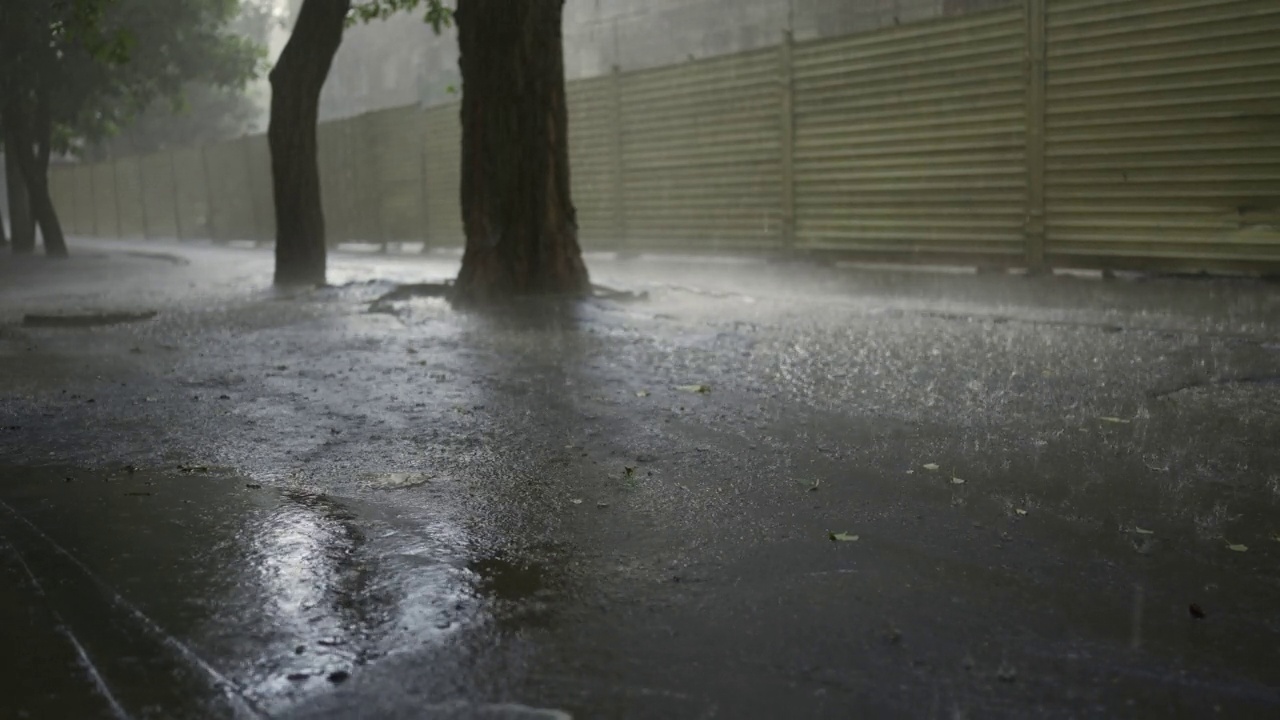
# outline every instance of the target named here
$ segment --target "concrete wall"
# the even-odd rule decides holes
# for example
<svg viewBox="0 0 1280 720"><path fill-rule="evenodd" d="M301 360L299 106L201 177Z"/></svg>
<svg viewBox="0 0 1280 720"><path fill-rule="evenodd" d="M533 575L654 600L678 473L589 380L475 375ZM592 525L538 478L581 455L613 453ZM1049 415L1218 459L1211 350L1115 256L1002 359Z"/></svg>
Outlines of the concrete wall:
<svg viewBox="0 0 1280 720"><path fill-rule="evenodd" d="M615 65L630 70L669 65L696 59L738 52L774 45L789 25L798 40L852 34L949 15L956 15L1014 4L1020 0L645 0L567 0L564 10L566 76L571 79L605 75ZM452 29L437 38L416 14L403 14L389 20L351 29L340 49L322 100L322 116L326 119L353 115L377 109L413 104L434 105L454 99L460 83L457 67L457 46Z"/></svg>

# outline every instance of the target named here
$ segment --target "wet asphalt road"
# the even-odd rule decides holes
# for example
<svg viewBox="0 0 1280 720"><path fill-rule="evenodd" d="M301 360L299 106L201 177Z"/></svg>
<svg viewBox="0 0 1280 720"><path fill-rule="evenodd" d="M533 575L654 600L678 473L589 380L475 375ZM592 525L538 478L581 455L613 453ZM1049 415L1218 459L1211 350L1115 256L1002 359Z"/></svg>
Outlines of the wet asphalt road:
<svg viewBox="0 0 1280 720"><path fill-rule="evenodd" d="M1280 287L1259 282L980 276L660 259L590 262L596 282L649 295L460 315L433 298L373 305L396 284L450 278L455 259L337 255L330 289L273 292L266 251L168 245L83 243L70 262L5 258L0 265L0 599L6 657L0 677L0 718L717 718L1280 717ZM159 311L154 319L94 328L23 327L24 315Z"/></svg>

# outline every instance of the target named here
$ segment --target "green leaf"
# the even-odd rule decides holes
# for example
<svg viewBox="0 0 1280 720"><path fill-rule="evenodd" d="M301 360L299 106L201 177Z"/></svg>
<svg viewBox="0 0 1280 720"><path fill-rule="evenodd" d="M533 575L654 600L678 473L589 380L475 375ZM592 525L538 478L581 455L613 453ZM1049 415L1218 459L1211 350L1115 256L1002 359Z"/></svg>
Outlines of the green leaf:
<svg viewBox="0 0 1280 720"><path fill-rule="evenodd" d="M1248 551L1248 546L1241 544L1228 544L1228 549L1234 552L1243 553Z"/></svg>
<svg viewBox="0 0 1280 720"><path fill-rule="evenodd" d="M829 539L833 542L856 542L861 538L857 535L842 532L841 533L829 532L828 535Z"/></svg>

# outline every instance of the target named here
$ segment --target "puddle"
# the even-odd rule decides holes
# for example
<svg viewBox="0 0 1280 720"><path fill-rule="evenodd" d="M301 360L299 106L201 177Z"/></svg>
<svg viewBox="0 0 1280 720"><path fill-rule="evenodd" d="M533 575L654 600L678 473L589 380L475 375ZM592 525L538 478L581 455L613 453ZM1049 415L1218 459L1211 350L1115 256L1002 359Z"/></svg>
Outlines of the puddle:
<svg viewBox="0 0 1280 720"><path fill-rule="evenodd" d="M475 560L468 564L468 569L479 575L478 589L486 595L494 599L504 601L519 601L535 598L545 587L545 570L538 564L526 561L514 561L508 560L499 555Z"/></svg>

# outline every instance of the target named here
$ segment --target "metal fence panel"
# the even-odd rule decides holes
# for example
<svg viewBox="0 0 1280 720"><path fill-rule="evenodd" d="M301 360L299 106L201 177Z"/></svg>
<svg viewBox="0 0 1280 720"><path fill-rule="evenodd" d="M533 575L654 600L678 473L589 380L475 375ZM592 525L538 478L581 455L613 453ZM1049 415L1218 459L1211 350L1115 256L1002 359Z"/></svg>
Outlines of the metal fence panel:
<svg viewBox="0 0 1280 720"><path fill-rule="evenodd" d="M86 164L74 165L73 180L75 186L73 211L71 217L64 220L68 230L71 234L90 236L96 234L95 221L95 205L92 166Z"/></svg>
<svg viewBox="0 0 1280 720"><path fill-rule="evenodd" d="M146 235L149 238L169 239L178 237L172 161L169 151L161 151L141 157L142 192Z"/></svg>
<svg viewBox="0 0 1280 720"><path fill-rule="evenodd" d="M102 162L90 166L93 192L93 226L95 234L102 237L119 237L118 205L114 177L114 163Z"/></svg>
<svg viewBox="0 0 1280 720"><path fill-rule="evenodd" d="M116 159L113 163L113 183L118 211L119 235L124 238L145 238L145 226L142 191L140 157L124 157Z"/></svg>
<svg viewBox="0 0 1280 720"><path fill-rule="evenodd" d="M584 248L831 251L874 257L1008 264L1280 269L1280 41L1280 4L1272 0L1026 0L1016 6L841 38L821 40L669 67L576 81L567 84L571 176ZM455 103L430 109L397 108L319 126L322 195L330 242L426 239L431 246L461 245L459 106ZM195 150L116 160L113 168L51 168L50 189L71 233L268 239L275 234L266 137L257 136Z"/></svg>
<svg viewBox="0 0 1280 720"><path fill-rule="evenodd" d="M628 242L650 248L742 249L779 247L781 232L781 181L777 52L761 51L623 75L621 90L621 115L624 221Z"/></svg>
<svg viewBox="0 0 1280 720"><path fill-rule="evenodd" d="M415 106L380 111L367 116L366 127L370 134L373 186L376 190L375 207L381 239L392 241L423 240L426 232L426 219L423 154L423 112Z"/></svg>
<svg viewBox="0 0 1280 720"><path fill-rule="evenodd" d="M225 241L252 239L255 233L254 203L250 185L248 156L242 140L232 140L208 146L204 150L209 196L208 202L210 209L210 233L215 240Z"/></svg>
<svg viewBox="0 0 1280 720"><path fill-rule="evenodd" d="M1272 0L1057 0L1048 4L1047 188L1048 250L1051 262L1062 264L1210 267L1239 264L1280 263L1280 39L1280 4Z"/></svg>
<svg viewBox="0 0 1280 720"><path fill-rule="evenodd" d="M567 84L568 127L571 188L577 218L579 239L584 248L589 250L618 248L624 244L620 199L621 195L619 118L620 112L619 77L615 74L607 77L575 81Z"/></svg>
<svg viewBox="0 0 1280 720"><path fill-rule="evenodd" d="M454 103L427 110L424 114L425 173L427 197L427 243L433 247L457 247L463 244L464 236L460 205L461 189L461 129L458 104Z"/></svg>
<svg viewBox="0 0 1280 720"><path fill-rule="evenodd" d="M956 19L930 22L853 37L802 44L794 49L796 246L808 250L840 250L893 254L1022 255L1026 207L1024 61L1025 22L1020 7Z"/></svg>
<svg viewBox="0 0 1280 720"><path fill-rule="evenodd" d="M174 171L175 198L180 236L184 239L211 239L208 199L209 194L207 189L203 147L174 149L172 159Z"/></svg>
<svg viewBox="0 0 1280 720"><path fill-rule="evenodd" d="M48 176L48 183L50 196L55 209L64 225L64 232L69 232L71 228L65 227L72 220L75 213L76 192L75 181L75 167L71 165L50 165Z"/></svg>
<svg viewBox="0 0 1280 720"><path fill-rule="evenodd" d="M381 218L381 183L377 174L378 164L374 149L379 140L374 134L377 128L374 116L367 114L340 121L346 128L346 153L342 172L346 175L352 206L353 233L356 239L367 242L380 242L384 239Z"/></svg>
<svg viewBox="0 0 1280 720"><path fill-rule="evenodd" d="M269 241L275 238L275 219L271 161L267 137L263 135L254 135L243 138L249 181L248 185L253 209L253 228L252 239L260 241Z"/></svg>
<svg viewBox="0 0 1280 720"><path fill-rule="evenodd" d="M358 223L358 199L354 175L351 171L350 128L346 120L321 124L318 130L319 158L322 198L325 220L326 241L331 244L361 239Z"/></svg>

